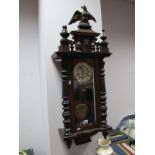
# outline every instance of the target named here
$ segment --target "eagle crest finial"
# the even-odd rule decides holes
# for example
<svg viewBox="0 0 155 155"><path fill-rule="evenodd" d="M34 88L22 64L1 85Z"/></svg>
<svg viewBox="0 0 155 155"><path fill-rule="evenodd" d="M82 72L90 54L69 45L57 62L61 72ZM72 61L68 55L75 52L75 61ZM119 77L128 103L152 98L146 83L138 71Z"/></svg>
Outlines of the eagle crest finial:
<svg viewBox="0 0 155 155"><path fill-rule="evenodd" d="M74 13L69 23L69 25L74 23L78 21L80 21L79 27L82 28L91 28L90 23L89 25L89 20L94 20L92 21L96 22L96 20L88 11L86 6L82 6L81 8L83 9L83 12L78 11L78 10L74 12Z"/></svg>

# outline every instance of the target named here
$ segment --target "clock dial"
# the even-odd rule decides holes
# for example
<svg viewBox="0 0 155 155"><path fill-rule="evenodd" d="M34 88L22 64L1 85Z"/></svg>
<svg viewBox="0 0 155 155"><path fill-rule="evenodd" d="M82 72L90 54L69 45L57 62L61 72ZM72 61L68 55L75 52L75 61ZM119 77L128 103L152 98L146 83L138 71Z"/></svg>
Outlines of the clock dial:
<svg viewBox="0 0 155 155"><path fill-rule="evenodd" d="M76 64L74 68L73 75L74 73L74 79L75 79L79 82L85 82L91 80L92 76L92 69L87 63L83 62L80 62Z"/></svg>

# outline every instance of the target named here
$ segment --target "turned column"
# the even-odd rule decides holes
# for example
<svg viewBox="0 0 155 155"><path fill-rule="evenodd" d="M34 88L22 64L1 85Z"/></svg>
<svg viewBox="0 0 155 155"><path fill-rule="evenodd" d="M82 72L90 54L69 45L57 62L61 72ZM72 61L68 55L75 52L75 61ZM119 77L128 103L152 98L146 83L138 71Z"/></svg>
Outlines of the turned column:
<svg viewBox="0 0 155 155"><path fill-rule="evenodd" d="M63 113L62 113L64 120L63 119L64 127L64 140L66 141L66 143L69 149L70 147L72 142L71 141L71 140L65 140L65 139L65 137L67 137L71 135L71 125L70 112L69 95L68 90L69 92L68 83L68 72L66 68L66 64L63 60L62 62L62 66L63 68L61 72L62 74L62 97Z"/></svg>
<svg viewBox="0 0 155 155"><path fill-rule="evenodd" d="M106 99L107 101L106 92L105 82L104 65L105 63L101 58L99 63L100 71L100 101L101 117L101 126L103 129L103 134L106 138L107 134L107 130L106 132L107 126L107 119L106 121L107 117L107 103Z"/></svg>

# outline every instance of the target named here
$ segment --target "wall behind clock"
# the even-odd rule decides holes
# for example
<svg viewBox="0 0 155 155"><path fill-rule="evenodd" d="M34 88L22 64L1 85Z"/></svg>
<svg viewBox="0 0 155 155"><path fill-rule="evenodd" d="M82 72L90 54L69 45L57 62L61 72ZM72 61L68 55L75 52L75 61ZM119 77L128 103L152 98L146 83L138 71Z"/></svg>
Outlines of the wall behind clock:
<svg viewBox="0 0 155 155"><path fill-rule="evenodd" d="M39 2L36 0L19 0L19 29L20 37L19 35L20 40L19 45L19 71L20 79L19 84L20 88L19 99L19 112L20 110L19 118L20 116L19 123L19 148L22 149L33 148L36 155L50 155L50 141L48 127L49 126L48 122L48 118L44 106L46 104L42 95L44 91L42 91L41 84L40 52L39 45L39 27L38 23L39 21L38 12L38 8Z"/></svg>
<svg viewBox="0 0 155 155"><path fill-rule="evenodd" d="M107 98L108 106L108 122L114 127L116 127L121 118L127 115L134 114L135 112L135 55L135 6L134 1L122 0L101 0L102 16L103 26L106 30L106 34L108 38L109 46L110 50L113 54L110 58L106 60L106 76L107 94L108 100Z"/></svg>

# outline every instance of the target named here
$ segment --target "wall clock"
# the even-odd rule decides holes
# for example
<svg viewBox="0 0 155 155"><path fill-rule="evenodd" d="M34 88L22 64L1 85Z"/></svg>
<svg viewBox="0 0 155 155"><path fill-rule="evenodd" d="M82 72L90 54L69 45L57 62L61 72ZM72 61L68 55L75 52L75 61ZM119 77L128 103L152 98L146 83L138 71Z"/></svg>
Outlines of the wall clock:
<svg viewBox="0 0 155 155"><path fill-rule="evenodd" d="M54 61L57 65L61 73L62 79L62 99L64 124L64 128L59 130L69 149L74 139L76 144L80 144L92 141L91 140L90 137L98 132L102 132L105 137L112 131L112 128L107 124L107 120L106 89L105 87L104 58L109 57L111 54L108 48L108 44L106 41L106 37L103 29L103 35L100 37L102 41L97 43L97 37L101 34L92 30L88 20L96 21L94 17L88 12L86 7L83 5L83 12L77 11L74 13L72 18L69 24L79 22L78 29L74 30L69 33L67 30L67 26L63 26L62 32L60 34L62 38L60 41L60 45L58 51L53 54L52 57ZM69 35L72 35L72 39L68 39Z"/></svg>

